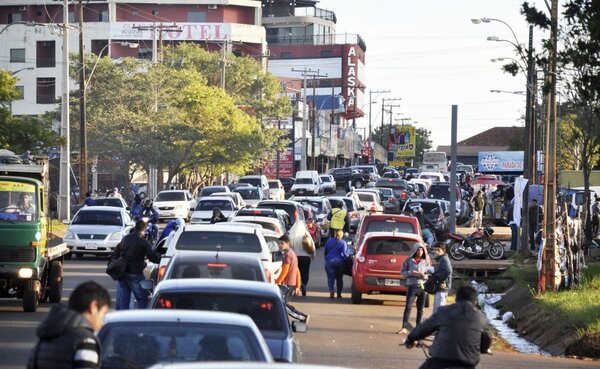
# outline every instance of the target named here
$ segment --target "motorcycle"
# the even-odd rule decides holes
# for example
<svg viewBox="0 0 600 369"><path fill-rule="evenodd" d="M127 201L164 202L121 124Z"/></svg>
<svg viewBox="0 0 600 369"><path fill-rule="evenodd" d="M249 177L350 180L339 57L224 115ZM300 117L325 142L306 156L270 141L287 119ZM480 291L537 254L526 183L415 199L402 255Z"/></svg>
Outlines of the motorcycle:
<svg viewBox="0 0 600 369"><path fill-rule="evenodd" d="M149 243L152 245L155 240L157 240L158 236L158 227L153 223L151 218L147 217L142 217L144 218L140 218L146 223L146 229L145 236Z"/></svg>
<svg viewBox="0 0 600 369"><path fill-rule="evenodd" d="M448 253L451 258L458 261L462 260L466 257L471 258L484 258L487 256L494 260L500 260L504 255L504 246L500 241L496 241L491 237L494 231L491 227L484 227L483 229L479 228L469 236L465 236L453 233L448 233Z"/></svg>

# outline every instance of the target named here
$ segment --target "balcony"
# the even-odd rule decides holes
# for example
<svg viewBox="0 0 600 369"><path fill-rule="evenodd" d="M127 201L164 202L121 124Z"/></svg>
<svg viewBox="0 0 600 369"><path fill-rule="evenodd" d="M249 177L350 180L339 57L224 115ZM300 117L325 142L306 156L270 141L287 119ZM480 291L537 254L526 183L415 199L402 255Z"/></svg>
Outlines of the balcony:
<svg viewBox="0 0 600 369"><path fill-rule="evenodd" d="M366 50L366 44L359 34L334 34L312 35L299 36L293 35L283 35L279 34L267 34L267 43L272 46L297 45L333 45L356 44L360 46L364 52Z"/></svg>

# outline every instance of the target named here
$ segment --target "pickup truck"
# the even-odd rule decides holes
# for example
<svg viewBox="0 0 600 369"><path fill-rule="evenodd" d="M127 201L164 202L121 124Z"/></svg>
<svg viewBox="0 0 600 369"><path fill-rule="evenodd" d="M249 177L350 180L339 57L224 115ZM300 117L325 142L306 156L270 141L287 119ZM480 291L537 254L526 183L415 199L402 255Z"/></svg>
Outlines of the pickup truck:
<svg viewBox="0 0 600 369"><path fill-rule="evenodd" d="M63 287L63 260L68 251L66 243L51 242L49 233L48 170L48 158L29 158L26 163L8 159L18 157L8 150L0 150L0 236L0 297L11 297L23 300L23 310L27 312L35 312L40 301L44 302L48 300L52 303L61 302Z"/></svg>
<svg viewBox="0 0 600 369"><path fill-rule="evenodd" d="M342 187L349 191L351 186L357 188L361 188L365 187L367 183L371 182L371 174L364 172L359 172L348 167L346 168L336 168L332 169L326 173L333 176L338 188L339 187Z"/></svg>

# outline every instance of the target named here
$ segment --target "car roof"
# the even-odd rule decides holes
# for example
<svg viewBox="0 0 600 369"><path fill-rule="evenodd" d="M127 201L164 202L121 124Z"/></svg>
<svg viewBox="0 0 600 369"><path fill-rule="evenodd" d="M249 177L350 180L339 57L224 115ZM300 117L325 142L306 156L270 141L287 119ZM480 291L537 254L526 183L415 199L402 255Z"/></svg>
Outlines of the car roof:
<svg viewBox="0 0 600 369"><path fill-rule="evenodd" d="M205 231L210 232L231 232L231 229L227 222L220 222L222 223L208 224L189 224L184 226L183 232ZM255 233L255 229L252 227L236 227L235 230L236 233L246 233L250 234Z"/></svg>
<svg viewBox="0 0 600 369"><path fill-rule="evenodd" d="M210 201L220 200L224 201L233 202L233 200L228 196L220 196L222 197L216 196L211 196L213 195L206 197L204 197L198 200L199 202Z"/></svg>
<svg viewBox="0 0 600 369"><path fill-rule="evenodd" d="M412 233L400 232L369 232L365 234L365 240L369 238L382 237L389 237L405 239L409 239L413 241L421 241L421 236L417 234Z"/></svg>
<svg viewBox="0 0 600 369"><path fill-rule="evenodd" d="M118 212L122 212L124 208L111 206L85 206L81 208L80 207L79 211L105 211Z"/></svg>
<svg viewBox="0 0 600 369"><path fill-rule="evenodd" d="M177 250L173 257L173 261L192 261L196 262L215 261L217 260L221 262L243 264L254 264L263 265L259 257L246 254L229 253L225 252L219 253L217 259L217 254L214 252L205 252L194 250Z"/></svg>
<svg viewBox="0 0 600 369"><path fill-rule="evenodd" d="M169 310L155 309L138 309L134 310L125 310L110 312L105 316L105 324L132 322L174 322L172 323L185 322L191 323L198 322L204 322L214 324L222 324L251 326L254 324L251 318L246 315L225 312L215 311L185 310L167 309ZM163 283L168 281L164 281L160 283Z"/></svg>
<svg viewBox="0 0 600 369"><path fill-rule="evenodd" d="M271 223L275 223L279 225L281 223L279 219L280 218L262 216L258 215L235 215L235 216L230 219L232 219L230 223L235 223L237 220L239 224L257 224L255 223L245 222L239 220L254 220L267 222Z"/></svg>
<svg viewBox="0 0 600 369"><path fill-rule="evenodd" d="M186 192L190 192L187 190L163 190L158 193L178 193L182 192L184 193Z"/></svg>
<svg viewBox="0 0 600 369"><path fill-rule="evenodd" d="M218 292L228 294L264 295L281 299L281 290L274 284L255 281L219 279L180 279L164 280L159 283L154 290L154 294L177 292Z"/></svg>
<svg viewBox="0 0 600 369"><path fill-rule="evenodd" d="M329 199L323 196L293 196L293 200L289 200L295 202L299 202L300 200L317 201L324 201Z"/></svg>

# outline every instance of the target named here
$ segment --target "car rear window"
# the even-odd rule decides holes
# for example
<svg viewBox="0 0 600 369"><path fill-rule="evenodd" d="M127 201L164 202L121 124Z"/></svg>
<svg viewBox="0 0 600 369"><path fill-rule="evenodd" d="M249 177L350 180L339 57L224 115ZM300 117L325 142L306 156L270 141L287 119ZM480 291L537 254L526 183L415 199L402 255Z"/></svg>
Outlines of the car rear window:
<svg viewBox="0 0 600 369"><path fill-rule="evenodd" d="M114 198L106 198L102 199L95 199L95 205L98 206L106 206L119 207L123 207L123 205L120 199Z"/></svg>
<svg viewBox="0 0 600 369"><path fill-rule="evenodd" d="M258 220L240 220L236 219L235 221L238 222L249 223L261 225L263 229L271 230L272 231L277 232L281 232L282 230L276 224L269 222L262 222Z"/></svg>
<svg viewBox="0 0 600 369"><path fill-rule="evenodd" d="M161 192L156 196L155 201L159 202L174 201L185 201L185 193L181 192Z"/></svg>
<svg viewBox="0 0 600 369"><path fill-rule="evenodd" d="M375 187L396 188L400 188L404 189L407 187L405 181L400 179L384 178L385 179L380 179L376 181Z"/></svg>
<svg viewBox="0 0 600 369"><path fill-rule="evenodd" d="M123 226L123 220L120 212L116 211L79 211L75 217L72 222L73 225L100 225L119 226Z"/></svg>
<svg viewBox="0 0 600 369"><path fill-rule="evenodd" d="M356 210L356 206L355 208L354 203L351 198L345 198L341 200L343 200L346 206L346 207L349 211L353 211Z"/></svg>
<svg viewBox="0 0 600 369"><path fill-rule="evenodd" d="M254 186L260 187L261 185L261 178L242 178L237 182L244 183L248 183Z"/></svg>
<svg viewBox="0 0 600 369"><path fill-rule="evenodd" d="M165 293L160 295L155 301L156 305L152 308L165 308L199 310L205 310L238 313L248 315L255 323L260 330L273 331L283 331L282 314L287 313L281 309L281 302L270 296L238 295L229 292L225 293L193 292L186 291L179 293Z"/></svg>
<svg viewBox="0 0 600 369"><path fill-rule="evenodd" d="M217 208L221 210L229 211L233 210L233 206L232 206L231 202L223 200L203 200L198 203L198 204L195 210L199 211L203 211L212 210L215 208Z"/></svg>
<svg viewBox="0 0 600 369"><path fill-rule="evenodd" d="M368 222L365 234L366 233L371 232L402 232L416 234L416 231L411 223L407 222L400 222L392 220L374 220Z"/></svg>
<svg viewBox="0 0 600 369"><path fill-rule="evenodd" d="M279 182L273 181L269 181L268 184L269 184L269 188L272 189L278 189L279 187Z"/></svg>
<svg viewBox="0 0 600 369"><path fill-rule="evenodd" d="M214 251L218 250L226 252L251 252L260 253L262 249L260 242L256 234L250 233L224 232L196 231L186 231L181 234L177 242L176 249L182 250Z"/></svg>
<svg viewBox="0 0 600 369"><path fill-rule="evenodd" d="M305 205L308 205L314 209L315 209L316 212L321 212L323 209L323 203L322 201L318 201L312 200L305 199L301 200L296 200L299 202Z"/></svg>
<svg viewBox="0 0 600 369"><path fill-rule="evenodd" d="M372 193L358 193L358 199L359 197L360 201L373 202L375 198L376 195Z"/></svg>
<svg viewBox="0 0 600 369"><path fill-rule="evenodd" d="M323 182L331 182L331 178L328 176L322 176L320 177Z"/></svg>
<svg viewBox="0 0 600 369"><path fill-rule="evenodd" d="M236 216L259 216L264 217L277 218L277 214L271 209L267 209L267 211L263 211L266 209L241 209L237 212Z"/></svg>
<svg viewBox="0 0 600 369"><path fill-rule="evenodd" d="M249 188L239 187L234 190L234 191L239 193L242 198L246 200L253 200L260 199L260 195L258 189L256 188Z"/></svg>
<svg viewBox="0 0 600 369"><path fill-rule="evenodd" d="M411 252L415 246L419 244L418 242L410 240L404 240L396 238L390 239L369 239L366 250L366 255L399 255L410 256Z"/></svg>
<svg viewBox="0 0 600 369"><path fill-rule="evenodd" d="M214 193L227 191L223 188L225 187L206 187L202 189L199 196L202 197L209 196Z"/></svg>
<svg viewBox="0 0 600 369"><path fill-rule="evenodd" d="M430 198L439 199L449 200L450 198L450 187L448 186L432 186L429 191L428 197Z"/></svg>
<svg viewBox="0 0 600 369"><path fill-rule="evenodd" d="M295 205L290 204L278 203L259 203L258 206L260 208L279 209L283 210L287 213L293 223L296 219L295 213L297 209ZM303 211L298 214L299 218L303 220L304 216Z"/></svg>
<svg viewBox="0 0 600 369"><path fill-rule="evenodd" d="M142 322L120 323L107 324L99 335L102 346L101 368L111 369L132 368L145 368L161 362L184 362L225 360L230 361L264 361L263 354L257 348L257 340L250 328L242 326L190 322L182 323L172 323L146 321ZM219 349L213 348L214 344L219 344Z"/></svg>
<svg viewBox="0 0 600 369"><path fill-rule="evenodd" d="M188 262L175 261L172 269L166 279L204 278L235 279L255 281L265 281L260 269L261 265L256 265L244 263L235 263L221 262L217 260L210 262L199 262L195 260Z"/></svg>
<svg viewBox="0 0 600 369"><path fill-rule="evenodd" d="M295 184L313 184L313 182L312 178L298 178L295 180Z"/></svg>

